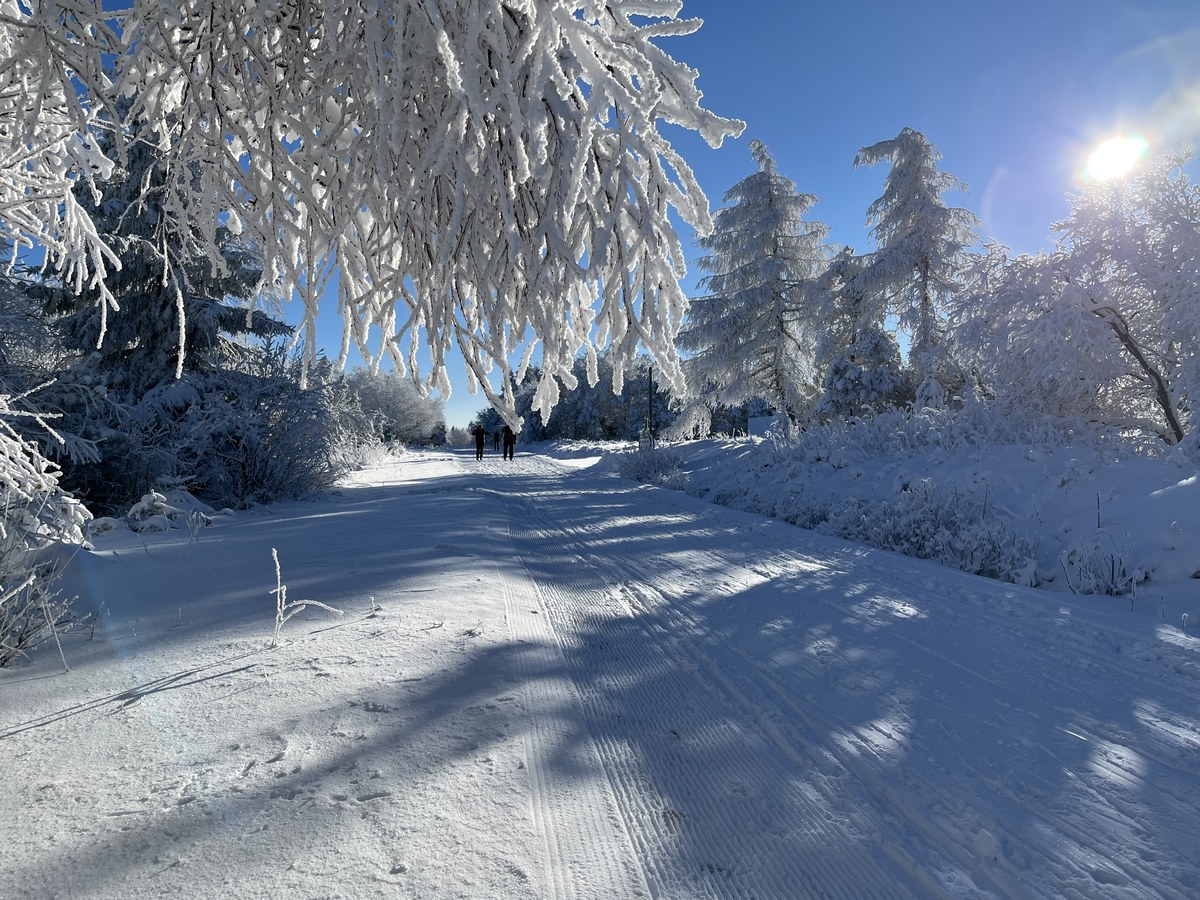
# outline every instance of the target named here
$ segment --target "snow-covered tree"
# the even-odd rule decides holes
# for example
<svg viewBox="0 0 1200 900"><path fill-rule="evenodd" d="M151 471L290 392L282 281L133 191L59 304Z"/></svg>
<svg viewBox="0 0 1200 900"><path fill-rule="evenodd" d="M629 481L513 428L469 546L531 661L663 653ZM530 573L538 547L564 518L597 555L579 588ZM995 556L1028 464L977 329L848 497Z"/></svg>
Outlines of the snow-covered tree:
<svg viewBox="0 0 1200 900"><path fill-rule="evenodd" d="M977 218L967 209L947 207L943 198L948 191L967 189L957 178L939 170L940 151L921 133L906 127L895 137L858 150L855 166L870 166L886 160L892 163L882 195L869 206L868 219L877 248L867 259L861 278L867 291L885 299L888 309L911 334L910 360L919 386L916 399L917 406L942 404L951 367L945 353L944 318L949 298L958 288L965 249L976 241Z"/></svg>
<svg viewBox="0 0 1200 900"><path fill-rule="evenodd" d="M34 443L22 437L13 427L14 420L31 418L26 411L13 408L7 395L0 393L0 668L59 626L66 616L70 602L50 590L62 561L43 553L54 543L80 543L83 539L82 528L90 517L85 507L60 489L57 468L41 454ZM50 426L44 421L37 424L44 429Z"/></svg>
<svg viewBox="0 0 1200 900"><path fill-rule="evenodd" d="M1104 351L1104 336L1097 324L1062 303L1065 261L1063 253L1009 256L1007 248L994 244L968 268L964 291L958 297L950 319L960 360L975 373L990 404L1009 413L1025 412L1060 419L1104 421L1111 410L1110 389L1123 377L1124 367L1114 355Z"/></svg>
<svg viewBox="0 0 1200 900"><path fill-rule="evenodd" d="M348 389L370 421L373 433L382 442L416 443L429 442L439 429L444 430L445 425L441 402L422 395L410 380L391 373L372 372L369 368L358 368L345 377Z"/></svg>
<svg viewBox="0 0 1200 900"><path fill-rule="evenodd" d="M765 145L755 140L749 148L759 170L736 184L724 195L727 206L716 214L714 232L698 242L709 254L698 262L709 274L700 283L707 294L692 301L687 322L678 337L679 346L693 355L685 362L694 392L709 388L719 402L732 405L760 396L793 421L810 408L816 397L814 365L815 333L808 306L810 286L826 261L825 225L803 219L818 198L797 192L793 182L779 173Z"/></svg>
<svg viewBox="0 0 1200 900"><path fill-rule="evenodd" d="M1127 179L1115 179L1091 185L1072 202L1070 216L1055 228L1061 233L1067 249L1063 301L1099 323L1112 351L1118 352L1127 370L1125 376L1131 388L1153 407L1164 437L1174 443L1183 439L1194 402L1200 398L1200 381L1196 381L1200 319L1200 194L1183 169L1189 157L1167 153Z"/></svg>
<svg viewBox="0 0 1200 900"><path fill-rule="evenodd" d="M0 390L11 395L30 390L50 379L62 362L65 353L40 300L33 295L35 285L21 278L0 273Z"/></svg>
<svg viewBox="0 0 1200 900"><path fill-rule="evenodd" d="M1195 398L1200 395L1200 194L1183 169L1187 156L1167 153L1127 178L1089 184L1072 202L1069 217L1056 225L1061 247L1054 254L1010 259L999 249L977 268L976 285L956 318L962 346L970 347L989 385L1001 394L1059 415L1077 415L1154 433L1171 443L1182 441L1191 429Z"/></svg>
<svg viewBox="0 0 1200 900"><path fill-rule="evenodd" d="M822 376L822 394L819 408L822 414L836 416L860 415L901 404L912 397L908 393L898 343L886 327L887 306L883 294L867 292L864 277L867 261L847 246L832 258L813 286L814 307L822 324L817 347L817 367Z"/></svg>
<svg viewBox="0 0 1200 900"><path fill-rule="evenodd" d="M527 375L525 382L515 387L517 413L526 419L519 436L523 442L560 439L629 440L638 438L648 422L657 433L670 425L675 417L670 407L672 397L657 384L657 369L647 356L639 356L633 369L624 380L619 391L614 389L614 370L607 353L600 353L595 361L596 381L590 384L588 373L589 362L583 355L575 360L575 387L564 391L552 415L546 421L531 407L538 373ZM503 426L503 416L490 406L478 414L475 420L491 431Z"/></svg>
<svg viewBox="0 0 1200 900"><path fill-rule="evenodd" d="M66 314L61 324L66 346L88 356L84 366L100 377L107 390L120 394L122 399L134 403L153 387L188 372L211 371L237 352L230 338L250 336L267 339L291 335L292 329L261 311L248 309L262 280L262 265L256 250L220 226L214 233L215 246L210 256L196 256L193 243L180 244L167 226L172 214L166 207L172 175L157 152L143 141L130 146L123 165L93 191L84 191L78 203L90 216L104 245L121 261L121 269L108 273L101 287L76 293L65 286L50 295L55 311ZM110 310L100 299L101 289L117 302ZM99 141L101 149L108 149L112 142L105 136Z"/></svg>
<svg viewBox="0 0 1200 900"><path fill-rule="evenodd" d="M541 345L543 374L535 405L547 413L577 352L610 343L620 373L642 343L659 359L665 380L682 389L673 343L686 302L678 283L686 261L668 214L673 210L703 233L711 226L706 200L691 171L658 129L660 121L699 131L714 147L742 126L702 110L694 71L672 59L655 41L692 32L700 22L679 19L680 0L387 0L381 3L279 0L130 0L122 4L0 0L0 231L19 245L47 247L50 263L78 290L94 288L106 303L105 276L120 264L99 238L71 188L81 179L106 176L113 160L101 153L93 134L112 128L120 163L134 140L150 140L171 178L165 188L163 234L211 258L224 227L261 249L267 283L305 298L306 347L315 355L314 316L330 276L340 275L339 308L346 322L346 346L357 343L371 359L389 354L398 369L413 365L426 338L434 366L429 378L448 394L444 355L456 347L491 400L512 409L509 358L524 340ZM500 367L503 399L485 382L494 365ZM385 335L381 348L367 346L373 325Z"/></svg>
<svg viewBox="0 0 1200 900"><path fill-rule="evenodd" d="M824 373L819 411L823 415L842 417L869 415L885 408L901 405L912 396L905 379L899 347L892 334L880 327L869 325L857 332L853 343L832 358Z"/></svg>

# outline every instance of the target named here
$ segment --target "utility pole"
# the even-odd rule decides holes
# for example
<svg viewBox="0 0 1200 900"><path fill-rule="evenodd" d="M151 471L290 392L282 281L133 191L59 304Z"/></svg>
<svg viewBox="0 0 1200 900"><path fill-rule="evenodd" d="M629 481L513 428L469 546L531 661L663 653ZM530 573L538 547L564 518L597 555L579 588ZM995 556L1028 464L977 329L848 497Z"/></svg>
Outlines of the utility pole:
<svg viewBox="0 0 1200 900"><path fill-rule="evenodd" d="M639 443L640 449L647 450L653 448L655 443L653 408L653 365L649 364L647 368L646 395L646 409L643 428Z"/></svg>

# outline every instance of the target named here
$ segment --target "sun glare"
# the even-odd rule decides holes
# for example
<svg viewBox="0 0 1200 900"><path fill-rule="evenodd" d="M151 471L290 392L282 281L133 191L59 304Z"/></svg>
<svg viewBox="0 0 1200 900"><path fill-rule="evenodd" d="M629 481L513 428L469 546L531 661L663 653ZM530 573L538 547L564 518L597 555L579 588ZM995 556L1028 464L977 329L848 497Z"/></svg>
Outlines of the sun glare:
<svg viewBox="0 0 1200 900"><path fill-rule="evenodd" d="M1140 136L1132 134L1108 139L1099 145L1088 159L1087 174L1096 180L1105 180L1125 176L1148 150L1148 142Z"/></svg>

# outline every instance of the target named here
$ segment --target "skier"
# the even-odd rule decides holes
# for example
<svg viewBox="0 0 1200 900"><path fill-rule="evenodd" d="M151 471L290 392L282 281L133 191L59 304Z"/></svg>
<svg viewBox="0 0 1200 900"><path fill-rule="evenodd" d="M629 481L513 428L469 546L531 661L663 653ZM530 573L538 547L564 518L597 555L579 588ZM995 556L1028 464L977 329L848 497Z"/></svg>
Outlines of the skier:
<svg viewBox="0 0 1200 900"><path fill-rule="evenodd" d="M513 460L515 456L515 435L511 428L506 424L503 429L503 455L506 460Z"/></svg>
<svg viewBox="0 0 1200 900"><path fill-rule="evenodd" d="M474 430L475 444L475 458L482 461L484 454L485 440L487 432L482 425L477 425Z"/></svg>

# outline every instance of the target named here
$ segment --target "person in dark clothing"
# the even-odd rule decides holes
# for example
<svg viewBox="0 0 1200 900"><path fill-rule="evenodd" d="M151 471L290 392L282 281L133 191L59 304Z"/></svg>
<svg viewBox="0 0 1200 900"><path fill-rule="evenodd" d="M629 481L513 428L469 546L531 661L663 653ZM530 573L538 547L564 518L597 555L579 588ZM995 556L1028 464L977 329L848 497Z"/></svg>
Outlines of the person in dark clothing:
<svg viewBox="0 0 1200 900"><path fill-rule="evenodd" d="M494 451L499 451L501 448L501 431L494 432L493 441L493 447Z"/></svg>
<svg viewBox="0 0 1200 900"><path fill-rule="evenodd" d="M515 435L511 428L506 424L503 429L503 455L506 460L513 460L515 455Z"/></svg>
<svg viewBox="0 0 1200 900"><path fill-rule="evenodd" d="M475 443L475 458L482 461L484 454L485 440L487 433L482 425L477 425L474 431Z"/></svg>

